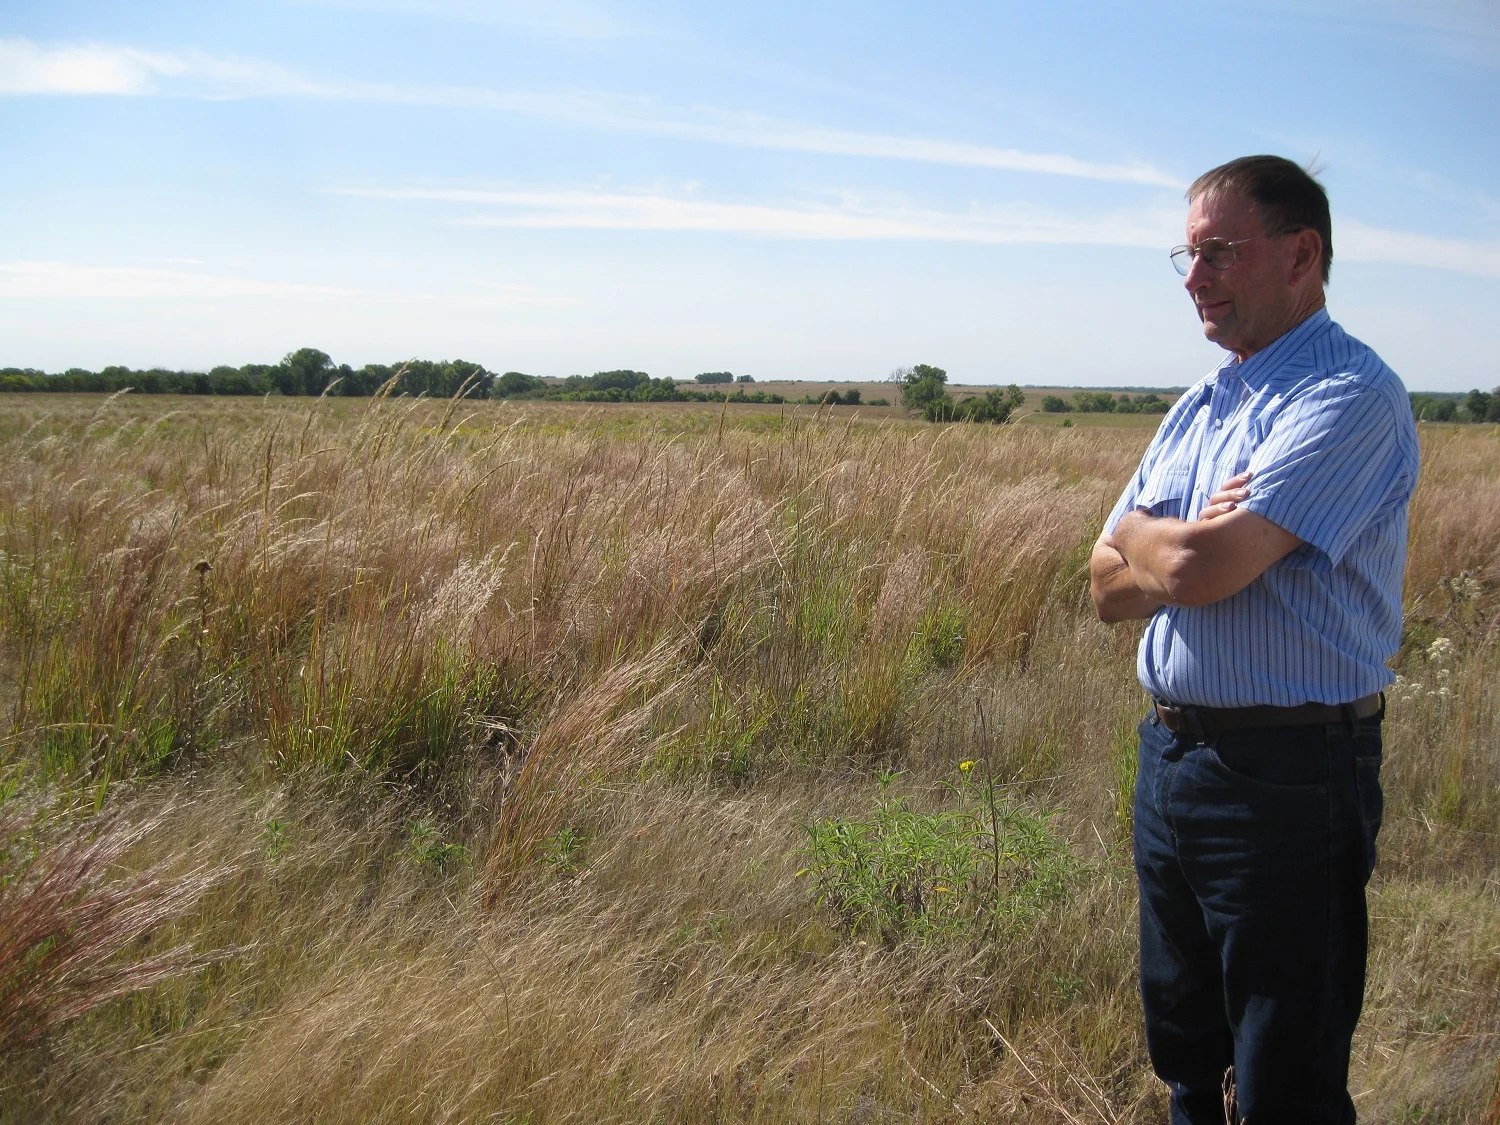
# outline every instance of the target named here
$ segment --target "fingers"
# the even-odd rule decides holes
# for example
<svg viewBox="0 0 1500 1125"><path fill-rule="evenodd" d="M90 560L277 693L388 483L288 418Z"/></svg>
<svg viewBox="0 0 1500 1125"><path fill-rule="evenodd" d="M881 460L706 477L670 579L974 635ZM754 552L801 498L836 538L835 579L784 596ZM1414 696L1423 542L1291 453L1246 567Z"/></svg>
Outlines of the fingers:
<svg viewBox="0 0 1500 1125"><path fill-rule="evenodd" d="M1208 505L1236 504L1248 498L1250 492L1249 488L1228 488L1215 493L1208 498Z"/></svg>
<svg viewBox="0 0 1500 1125"><path fill-rule="evenodd" d="M1207 521L1221 516L1237 509L1237 502L1230 500L1212 503L1204 507L1197 518L1201 521ZM1224 493L1218 493L1215 497L1222 497Z"/></svg>
<svg viewBox="0 0 1500 1125"><path fill-rule="evenodd" d="M1249 494L1248 482L1253 474L1247 470L1226 480L1220 490L1211 495L1208 500L1208 507L1221 507L1227 504L1231 506L1227 510L1232 510L1234 505L1245 500ZM1224 511L1219 511L1214 515L1223 515Z"/></svg>

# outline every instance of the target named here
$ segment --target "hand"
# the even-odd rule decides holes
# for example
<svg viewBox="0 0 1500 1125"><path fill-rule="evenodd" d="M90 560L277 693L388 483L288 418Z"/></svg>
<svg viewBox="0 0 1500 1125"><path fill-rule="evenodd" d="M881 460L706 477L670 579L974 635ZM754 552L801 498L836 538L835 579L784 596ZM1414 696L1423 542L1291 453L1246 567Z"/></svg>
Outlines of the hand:
<svg viewBox="0 0 1500 1125"><path fill-rule="evenodd" d="M1240 502L1247 498L1250 490L1247 486L1252 474L1247 470L1232 477L1224 483L1219 491L1213 494L1197 518L1201 521L1211 520L1235 510Z"/></svg>

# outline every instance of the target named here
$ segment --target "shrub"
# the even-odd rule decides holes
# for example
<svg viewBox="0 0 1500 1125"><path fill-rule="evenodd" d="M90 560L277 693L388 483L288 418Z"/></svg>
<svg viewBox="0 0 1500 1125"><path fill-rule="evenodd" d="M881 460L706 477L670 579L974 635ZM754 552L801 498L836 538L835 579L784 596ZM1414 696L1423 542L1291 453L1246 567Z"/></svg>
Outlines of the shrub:
<svg viewBox="0 0 1500 1125"><path fill-rule="evenodd" d="M1064 840L1049 827L1049 811L1029 811L1003 797L991 774L975 779L981 763L967 761L959 764L959 781L943 783L956 800L955 807L926 813L913 809L908 798L888 794L895 773L881 774L879 799L868 819L831 819L808 825L807 865L801 873L814 879L819 903L833 908L841 928L852 936L866 936L892 947L907 939L928 942L978 938L1032 920L1049 905L1065 898L1080 868Z"/></svg>

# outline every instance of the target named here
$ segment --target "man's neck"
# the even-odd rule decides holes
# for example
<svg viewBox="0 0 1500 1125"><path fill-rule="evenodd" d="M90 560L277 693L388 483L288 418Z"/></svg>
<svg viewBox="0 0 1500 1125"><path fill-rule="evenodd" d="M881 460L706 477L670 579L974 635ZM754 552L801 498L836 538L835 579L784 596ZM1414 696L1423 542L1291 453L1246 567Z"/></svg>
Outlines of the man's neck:
<svg viewBox="0 0 1500 1125"><path fill-rule="evenodd" d="M1316 313L1326 307L1326 298L1323 288L1319 286L1299 300L1291 312L1284 320L1281 330L1253 347L1245 350L1231 349L1242 363L1266 348L1299 326Z"/></svg>

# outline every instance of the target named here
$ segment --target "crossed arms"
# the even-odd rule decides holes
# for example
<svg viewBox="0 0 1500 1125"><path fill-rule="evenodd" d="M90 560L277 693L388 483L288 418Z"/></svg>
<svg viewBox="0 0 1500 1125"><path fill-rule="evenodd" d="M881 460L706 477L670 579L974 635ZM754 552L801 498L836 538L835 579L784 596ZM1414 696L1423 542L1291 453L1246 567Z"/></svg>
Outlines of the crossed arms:
<svg viewBox="0 0 1500 1125"><path fill-rule="evenodd" d="M1249 494L1249 471L1228 480L1192 522L1166 517L1153 517L1140 510L1128 513L1111 533L1100 536L1090 559L1090 590L1099 618L1106 622L1149 617L1163 605L1204 606L1235 594L1303 541L1259 514L1237 507Z"/></svg>

